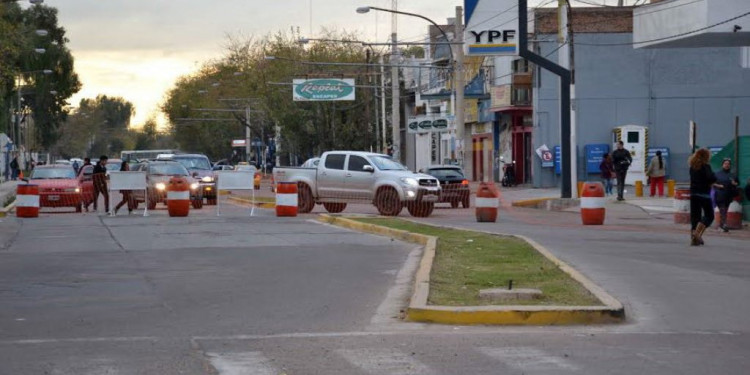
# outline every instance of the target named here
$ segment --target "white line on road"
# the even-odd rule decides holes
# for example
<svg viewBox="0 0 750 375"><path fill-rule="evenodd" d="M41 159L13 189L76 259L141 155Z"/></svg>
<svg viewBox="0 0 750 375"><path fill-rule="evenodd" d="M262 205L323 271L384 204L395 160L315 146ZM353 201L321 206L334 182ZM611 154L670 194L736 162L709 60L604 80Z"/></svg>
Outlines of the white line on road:
<svg viewBox="0 0 750 375"><path fill-rule="evenodd" d="M0 340L0 345L18 345L72 343L119 342L153 341L183 339L188 340L217 341L248 340L295 339L322 338L367 337L410 335L494 335L492 336L503 335L539 334L543 335L558 334L575 336L588 335L594 333L599 335L679 335L718 336L734 336L739 335L743 333L727 331L614 331L603 328L579 328L561 327L557 329L538 329L533 327L526 329L516 329L502 328L442 326L424 325L422 329L382 331L324 332L294 333L288 333L261 335L248 334L186 337L173 336L169 337L100 337L78 338L52 338L9 340Z"/></svg>
<svg viewBox="0 0 750 375"><path fill-rule="evenodd" d="M481 347L477 349L484 354L525 372L535 373L539 371L552 370L562 370L575 371L579 368L564 358L552 355L538 349L530 347L515 347L507 348Z"/></svg>
<svg viewBox="0 0 750 375"><path fill-rule="evenodd" d="M404 375L424 375L433 373L430 368L420 362L411 356L394 349L354 349L350 350L337 350L336 352L353 365L363 370L368 373L375 374Z"/></svg>
<svg viewBox="0 0 750 375"><path fill-rule="evenodd" d="M243 352L241 353L206 353L210 360L212 366L217 370L220 375L275 375L280 373L271 365L271 361L260 352Z"/></svg>

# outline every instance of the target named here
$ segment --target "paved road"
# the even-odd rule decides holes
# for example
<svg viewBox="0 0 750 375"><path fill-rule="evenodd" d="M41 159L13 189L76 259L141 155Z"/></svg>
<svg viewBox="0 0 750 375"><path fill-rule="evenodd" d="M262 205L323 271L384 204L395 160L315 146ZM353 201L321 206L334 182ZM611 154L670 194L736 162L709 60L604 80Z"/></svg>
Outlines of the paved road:
<svg viewBox="0 0 750 375"><path fill-rule="evenodd" d="M455 327L404 323L394 318L407 299L410 276L420 254L414 246L385 238L358 234L308 221L313 215L281 220L267 211L225 206L219 218L211 208L192 212L190 218L170 218L160 209L149 217L46 214L35 220L4 219L0 232L0 374L604 374L744 374L750 362L746 355L750 342L745 314L750 307L748 245L746 237L709 235L706 247L689 248L683 230L639 209L619 205L605 227L581 228L574 213L549 213L524 209L503 209L498 224L474 224L472 210L438 210L427 222L528 235L580 270L626 304L629 320L625 325L586 327Z"/></svg>

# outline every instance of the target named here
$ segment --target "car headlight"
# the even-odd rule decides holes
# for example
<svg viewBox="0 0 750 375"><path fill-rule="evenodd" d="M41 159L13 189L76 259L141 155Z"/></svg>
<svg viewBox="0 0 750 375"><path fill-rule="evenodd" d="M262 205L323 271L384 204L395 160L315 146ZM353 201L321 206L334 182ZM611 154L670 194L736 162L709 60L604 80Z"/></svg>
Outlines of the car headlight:
<svg viewBox="0 0 750 375"><path fill-rule="evenodd" d="M67 188L63 191L67 192L80 193L80 189L78 188Z"/></svg>
<svg viewBox="0 0 750 375"><path fill-rule="evenodd" d="M204 182L209 183L214 181L213 177L209 176L206 176L201 179L203 183Z"/></svg>
<svg viewBox="0 0 750 375"><path fill-rule="evenodd" d="M419 186L417 179L413 178L401 178L402 183L403 183L408 186L416 187Z"/></svg>
<svg viewBox="0 0 750 375"><path fill-rule="evenodd" d="M159 183L155 184L155 186L156 189L161 191L166 189L166 185L163 183Z"/></svg>
<svg viewBox="0 0 750 375"><path fill-rule="evenodd" d="M194 190L198 189L199 188L199 184L197 183L192 183L190 186L191 189Z"/></svg>

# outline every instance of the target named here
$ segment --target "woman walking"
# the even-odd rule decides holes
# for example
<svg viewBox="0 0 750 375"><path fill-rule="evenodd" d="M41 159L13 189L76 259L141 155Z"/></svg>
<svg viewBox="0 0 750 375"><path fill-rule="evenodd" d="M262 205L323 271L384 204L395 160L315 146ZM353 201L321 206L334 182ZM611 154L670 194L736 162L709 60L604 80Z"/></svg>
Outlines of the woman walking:
<svg viewBox="0 0 750 375"><path fill-rule="evenodd" d="M122 199L115 207L115 214L123 205L127 204L128 209L128 213L131 214L133 209L133 202L131 196L131 190L121 190ZM121 172L125 171L129 171L129 167L128 162L124 161L121 164L120 170Z"/></svg>
<svg viewBox="0 0 750 375"><path fill-rule="evenodd" d="M599 166L602 178L604 183L606 195L611 195L613 187L612 183L612 179L614 175L614 168L611 156L609 153L605 153Z"/></svg>
<svg viewBox="0 0 750 375"><path fill-rule="evenodd" d="M659 198L664 196L664 181L666 173L666 167L662 155L662 151L656 151L656 157L652 158L647 171L647 175L650 180L650 197L654 197L658 187Z"/></svg>
<svg viewBox="0 0 750 375"><path fill-rule="evenodd" d="M722 169L716 173L716 183L714 184L716 204L720 214L720 222L719 228L724 232L730 232L726 225L727 214L729 205L739 192L738 187L739 183L736 177L731 172L731 159L725 158L722 163Z"/></svg>
<svg viewBox="0 0 750 375"><path fill-rule="evenodd" d="M708 149L702 148L697 151L689 158L690 174L690 204L691 226L691 246L703 245L704 243L702 236L706 229L713 221L713 208L710 194L712 185L716 182L716 178L709 164L710 153Z"/></svg>

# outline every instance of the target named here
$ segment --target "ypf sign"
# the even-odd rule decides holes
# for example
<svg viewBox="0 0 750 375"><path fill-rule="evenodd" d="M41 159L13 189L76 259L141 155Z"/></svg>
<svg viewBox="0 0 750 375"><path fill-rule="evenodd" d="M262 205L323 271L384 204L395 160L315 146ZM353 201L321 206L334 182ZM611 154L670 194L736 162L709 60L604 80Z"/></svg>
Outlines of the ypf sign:
<svg viewBox="0 0 750 375"><path fill-rule="evenodd" d="M518 55L518 0L464 0L465 20L464 48L466 56Z"/></svg>
<svg viewBox="0 0 750 375"><path fill-rule="evenodd" d="M355 100L355 86L354 79L293 79L293 101L350 101Z"/></svg>

